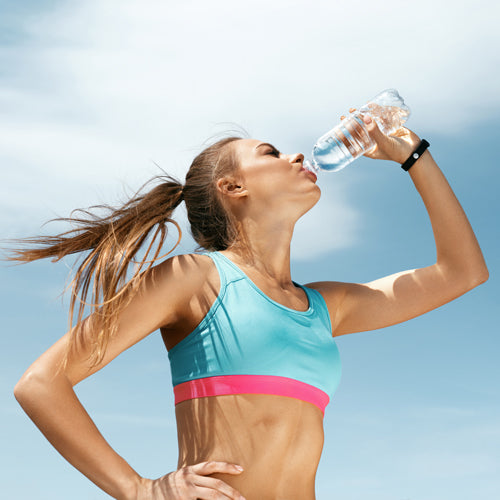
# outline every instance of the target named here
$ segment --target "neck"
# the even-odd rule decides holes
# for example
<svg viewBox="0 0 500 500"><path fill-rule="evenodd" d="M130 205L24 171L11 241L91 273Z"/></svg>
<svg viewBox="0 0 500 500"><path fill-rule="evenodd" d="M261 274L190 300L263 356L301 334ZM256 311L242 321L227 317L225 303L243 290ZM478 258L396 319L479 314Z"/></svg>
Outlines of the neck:
<svg viewBox="0 0 500 500"><path fill-rule="evenodd" d="M279 223L268 221L258 221L249 218L242 221L239 228L240 238L226 250L240 265L252 267L265 277L271 278L283 285L291 284L290 257L290 246L295 223Z"/></svg>

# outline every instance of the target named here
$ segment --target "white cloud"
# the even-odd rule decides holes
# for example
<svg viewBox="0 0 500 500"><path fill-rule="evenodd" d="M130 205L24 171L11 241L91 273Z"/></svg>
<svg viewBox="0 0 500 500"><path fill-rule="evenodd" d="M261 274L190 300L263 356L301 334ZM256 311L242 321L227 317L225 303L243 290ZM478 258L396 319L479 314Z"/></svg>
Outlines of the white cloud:
<svg viewBox="0 0 500 500"><path fill-rule="evenodd" d="M323 193L318 203L298 221L295 227L292 243L292 258L296 260L307 260L319 256L327 251L349 247L357 243L361 229L361 216L357 210L350 206L346 199L349 189L349 181L343 176L337 178L335 185L328 186L327 195ZM329 175L327 172L319 175Z"/></svg>
<svg viewBox="0 0 500 500"><path fill-rule="evenodd" d="M0 54L8 73L0 79L0 157L4 179L1 200L0 228L9 232L32 226L57 212L64 215L73 208L115 199L121 181L135 187L157 172L151 159L182 179L193 157L220 122L233 121L247 128L253 136L274 141L284 150L309 152L315 139L337 122L350 105L358 105L384 88L397 87L413 111L409 128L454 135L498 106L496 74L492 73L499 36L494 23L500 7L492 2L478 2L472 10L468 3L423 1L417 9L393 0L380 4L364 0L338 4L327 1L261 1L233 3L228 0L179 2L119 0L103 2L95 0L82 3L68 3L42 17L22 19L26 42L4 47ZM329 234L322 230L321 219L312 212L299 223L294 241L296 258L307 255L312 234L319 237L312 251L317 254L354 243L360 228L355 208L334 189L323 195L323 212L336 213L338 224Z"/></svg>

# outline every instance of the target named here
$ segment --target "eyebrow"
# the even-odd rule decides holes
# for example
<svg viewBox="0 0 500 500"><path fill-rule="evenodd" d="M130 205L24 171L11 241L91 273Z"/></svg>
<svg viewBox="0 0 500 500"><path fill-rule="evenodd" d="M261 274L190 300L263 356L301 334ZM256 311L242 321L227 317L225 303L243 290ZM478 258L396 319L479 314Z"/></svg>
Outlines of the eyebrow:
<svg viewBox="0 0 500 500"><path fill-rule="evenodd" d="M262 146L267 146L281 154L278 149L271 144L269 143L261 143L255 147L255 150Z"/></svg>

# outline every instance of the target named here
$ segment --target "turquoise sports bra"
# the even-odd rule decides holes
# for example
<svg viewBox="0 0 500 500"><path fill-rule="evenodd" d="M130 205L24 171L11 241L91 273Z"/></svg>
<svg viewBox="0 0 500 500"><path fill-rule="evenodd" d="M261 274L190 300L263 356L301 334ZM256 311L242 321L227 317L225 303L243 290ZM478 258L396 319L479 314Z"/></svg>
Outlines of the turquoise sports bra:
<svg viewBox="0 0 500 500"><path fill-rule="evenodd" d="M332 335L330 319L325 301L319 292L293 282L304 290L309 300L309 308L305 311L298 311L281 305L264 294L230 259L218 252L204 252L214 261L220 277L220 292L207 314L193 331L168 351L176 405L185 400L201 397L232 394L268 394L296 398L317 405L323 413L339 383L341 375L341 364L337 345Z"/></svg>

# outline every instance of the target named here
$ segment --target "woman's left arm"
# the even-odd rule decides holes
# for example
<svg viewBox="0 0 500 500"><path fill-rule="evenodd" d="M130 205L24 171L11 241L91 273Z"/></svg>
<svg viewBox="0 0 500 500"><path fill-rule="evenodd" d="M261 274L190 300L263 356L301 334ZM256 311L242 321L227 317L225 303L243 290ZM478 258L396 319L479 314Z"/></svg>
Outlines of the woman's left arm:
<svg viewBox="0 0 500 500"><path fill-rule="evenodd" d="M445 177L427 149L408 172L425 205L429 215L435 239L437 255L436 263L430 266L401 272L366 283L318 282L307 285L321 292L331 313L333 336L381 328L402 322L423 314L455 299L488 279L489 273L480 247L465 213ZM404 128L398 137L386 137L372 121L367 127L377 144L376 149L366 157L388 159L402 163L409 157L421 140L409 129Z"/></svg>
<svg viewBox="0 0 500 500"><path fill-rule="evenodd" d="M451 282L461 281L464 285L476 286L488 279L488 270L480 247L466 215L445 177L432 157L430 151L426 150L416 164L408 170L410 176L424 203L429 215L434 235L436 245L437 259L436 265L444 275L448 276Z"/></svg>

